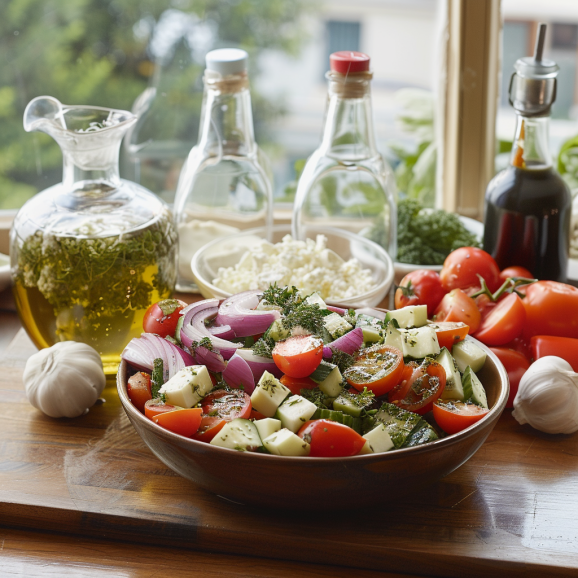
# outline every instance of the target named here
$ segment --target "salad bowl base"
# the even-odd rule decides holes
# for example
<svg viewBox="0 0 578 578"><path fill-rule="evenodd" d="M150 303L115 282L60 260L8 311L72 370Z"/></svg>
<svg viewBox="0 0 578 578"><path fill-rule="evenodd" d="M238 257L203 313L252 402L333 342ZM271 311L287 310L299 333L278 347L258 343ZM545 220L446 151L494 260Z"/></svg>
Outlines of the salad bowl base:
<svg viewBox="0 0 578 578"><path fill-rule="evenodd" d="M485 387L491 409L485 418L459 433L419 446L382 453L339 458L283 457L259 453L233 451L184 437L163 429L148 419L133 406L128 397L126 386L131 370L125 360L121 363L117 378L117 386L121 402L128 417L138 433L154 455L175 472L206 490L237 503L255 507L300 510L350 510L365 507L387 507L387 503L404 497L409 498L461 466L480 448L496 424L505 406L509 390L508 377L502 365L488 349L476 342L485 349L488 357L485 365L478 375Z"/></svg>

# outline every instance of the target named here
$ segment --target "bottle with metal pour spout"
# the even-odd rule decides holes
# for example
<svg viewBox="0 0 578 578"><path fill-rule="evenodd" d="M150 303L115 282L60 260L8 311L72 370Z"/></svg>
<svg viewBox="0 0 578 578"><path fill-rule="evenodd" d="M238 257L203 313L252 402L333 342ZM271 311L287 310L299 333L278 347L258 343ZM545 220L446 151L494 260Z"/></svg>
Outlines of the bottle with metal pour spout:
<svg viewBox="0 0 578 578"><path fill-rule="evenodd" d="M495 258L500 268L517 265L527 268L537 278L566 282L569 251L569 233L571 213L571 193L566 183L554 169L549 148L549 132L550 110L556 96L556 79L559 68L556 63L543 57L546 24L540 24L534 56L518 59L510 82L509 99L517 115L517 125L509 166L494 177L487 187L485 211L484 249Z"/></svg>

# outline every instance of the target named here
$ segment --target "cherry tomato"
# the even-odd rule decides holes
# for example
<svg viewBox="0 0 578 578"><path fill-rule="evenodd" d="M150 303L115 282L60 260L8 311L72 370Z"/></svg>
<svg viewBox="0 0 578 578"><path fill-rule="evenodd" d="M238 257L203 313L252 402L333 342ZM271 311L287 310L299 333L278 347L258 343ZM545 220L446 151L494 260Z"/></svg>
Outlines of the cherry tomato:
<svg viewBox="0 0 578 578"><path fill-rule="evenodd" d="M129 398L135 407L144 414L145 408L145 403L152 398L150 381L152 376L144 372L138 372L130 377L127 384L127 391Z"/></svg>
<svg viewBox="0 0 578 578"><path fill-rule="evenodd" d="M396 403L400 408L420 414L424 415L432 409L433 405L443 392L446 382L446 371L440 363L426 358L422 364L415 368L409 380L409 388L405 398Z"/></svg>
<svg viewBox="0 0 578 578"><path fill-rule="evenodd" d="M319 365L322 359L323 351L323 341L311 335L304 336L293 336L283 341L277 342L272 352L274 361L277 367L285 374L291 377L298 378L302 378L310 375Z"/></svg>
<svg viewBox="0 0 578 578"><path fill-rule="evenodd" d="M266 416L254 409L251 410L250 419L256 421L258 421L256 420L266 419Z"/></svg>
<svg viewBox="0 0 578 578"><path fill-rule="evenodd" d="M404 368L403 353L395 347L378 344L362 350L355 360L354 364L344 372L344 376L349 384L361 392L365 386L377 396L383 395L395 387L401 380Z"/></svg>
<svg viewBox="0 0 578 578"><path fill-rule="evenodd" d="M506 268L500 272L500 278L502 282L507 280L509 278L514 277L518 277L530 279L534 278L531 272L527 269L521 266L512 266Z"/></svg>
<svg viewBox="0 0 578 578"><path fill-rule="evenodd" d="M419 367L419 363L412 361L405 365L400 381L393 389L388 392L388 401L392 403L403 400L406 396L412 383L410 379L415 369Z"/></svg>
<svg viewBox="0 0 578 578"><path fill-rule="evenodd" d="M521 298L517 294L512 293L499 302L484 318L474 336L487 345L496 346L504 345L520 335L524 327L526 316L525 309Z"/></svg>
<svg viewBox="0 0 578 578"><path fill-rule="evenodd" d="M417 305L426 305L428 317L432 316L436 308L446 292L442 286L440 277L438 273L434 271L425 269L420 269L411 272L404 276L395 292L395 308L399 309L406 306Z"/></svg>
<svg viewBox="0 0 578 578"><path fill-rule="evenodd" d="M143 328L146 333L154 333L162 337L170 336L174 336L179 317L180 311L188 305L181 300L173 299L166 299L151 305L145 313L143 320Z"/></svg>
<svg viewBox="0 0 578 578"><path fill-rule="evenodd" d="M528 359L521 352L501 347L491 347L490 349L499 359L504 366L508 374L510 385L510 391L506 406L512 409L514 399L517 393L520 380L530 366Z"/></svg>
<svg viewBox="0 0 578 578"><path fill-rule="evenodd" d="M301 428L297 435L305 441L310 444L310 456L315 457L348 457L358 454L364 445L366 440L351 428L339 423L324 419L306 422Z"/></svg>
<svg viewBox="0 0 578 578"><path fill-rule="evenodd" d="M526 312L526 322L523 333L524 338L528 340L534 335L552 335L573 338L578 338L578 288L566 284L553 281L539 281L526 286L523 302Z"/></svg>
<svg viewBox="0 0 578 578"><path fill-rule="evenodd" d="M159 398L146 401L144 408L144 412L146 417L152 420L156 416L162 413L175 411L182 408L168 404L163 403Z"/></svg>
<svg viewBox="0 0 578 578"><path fill-rule="evenodd" d="M191 408L189 409L181 409L169 412L161 413L153 417L153 421L164 428L174 433L187 437L192 437L194 433L198 430L201 420L202 408Z"/></svg>
<svg viewBox="0 0 578 578"><path fill-rule="evenodd" d="M472 247L462 247L450 253L444 262L440 275L441 281L444 288L448 291L455 289L463 289L480 285L479 275L484 278L489 289L493 292L499 288L502 282L500 278L500 270L496 262L491 255L481 249Z"/></svg>
<svg viewBox="0 0 578 578"><path fill-rule="evenodd" d="M440 427L444 431L448 434L454 434L465 429L483 418L490 411L475 404L460 402L445 402L437 401L433 407L433 413L435 421Z"/></svg>
<svg viewBox="0 0 578 578"><path fill-rule="evenodd" d="M430 324L435 330L440 348L445 346L451 353L453 345L465 339L469 332L469 326L461 322L438 322Z"/></svg>
<svg viewBox="0 0 578 578"><path fill-rule="evenodd" d="M572 367L575 372L578 372L578 339L555 336L532 336L530 344L533 358L536 360L542 357L549 356L557 356L567 361Z"/></svg>
<svg viewBox="0 0 578 578"><path fill-rule="evenodd" d="M469 326L470 333L474 333L479 327L481 320L481 314L474 300L466 295L466 293L460 289L455 289L445 295L435 312L435 322L461 322Z"/></svg>
<svg viewBox="0 0 578 578"><path fill-rule="evenodd" d="M295 395L300 395L301 389L313 389L319 385L308 377L298 378L291 377L287 375L284 375L280 378L280 382L284 385Z"/></svg>
<svg viewBox="0 0 578 578"><path fill-rule="evenodd" d="M250 398L248 394L241 390L237 389L227 390L221 389L213 392L208 395L201 401L202 415L201 422L197 432L193 437L198 440L209 442L224 426L227 421L231 421L236 418L248 419L251 415L252 408Z"/></svg>

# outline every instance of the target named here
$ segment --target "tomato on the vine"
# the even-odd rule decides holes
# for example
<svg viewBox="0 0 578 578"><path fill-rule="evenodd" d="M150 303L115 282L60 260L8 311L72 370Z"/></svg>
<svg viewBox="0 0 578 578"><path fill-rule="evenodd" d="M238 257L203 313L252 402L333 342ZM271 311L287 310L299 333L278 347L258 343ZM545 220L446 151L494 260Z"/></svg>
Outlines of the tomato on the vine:
<svg viewBox="0 0 578 578"><path fill-rule="evenodd" d="M306 422L300 429L297 435L305 441L310 444L310 456L317 457L348 457L358 454L365 444L366 440L360 435L348 426L332 421L323 419Z"/></svg>
<svg viewBox="0 0 578 578"><path fill-rule="evenodd" d="M433 413L435 421L440 427L444 431L448 434L454 434L465 429L483 418L490 411L475 404L460 402L461 401L443 402L437 401L433 407Z"/></svg>
<svg viewBox="0 0 578 578"><path fill-rule="evenodd" d="M446 259L440 273L440 276L443 287L448 291L455 289L463 289L480 285L479 275L484 279L490 291L495 292L500 286L502 282L500 278L500 270L496 262L491 255L481 249L473 247L462 247L451 252Z"/></svg>
<svg viewBox="0 0 578 578"><path fill-rule="evenodd" d="M506 268L500 272L500 279L505 282L508 278L517 277L529 279L533 279L532 273L527 269L521 266L511 266Z"/></svg>
<svg viewBox="0 0 578 578"><path fill-rule="evenodd" d="M479 327L481 320L481 314L474 300L467 295L462 289L453 289L450 293L446 294L435 311L435 322L461 322L469 326L470 333L474 333Z"/></svg>
<svg viewBox="0 0 578 578"><path fill-rule="evenodd" d="M572 367L575 372L578 372L578 339L565 337L540 335L531 337L531 345L532 355L535 360L546 356L557 356L567 361Z"/></svg>
<svg viewBox="0 0 578 578"><path fill-rule="evenodd" d="M283 341L277 342L272 353L273 359L277 367L285 374L294 378L303 378L309 376L319 365L322 359L323 353L323 341L312 335L300 335L291 337Z"/></svg>
<svg viewBox="0 0 578 578"><path fill-rule="evenodd" d="M446 292L442 285L440 277L436 271L424 269L419 269L409 273L403 277L395 293L395 308L399 309L403 307L414 305L426 305L428 317L432 316L436 308Z"/></svg>
<svg viewBox="0 0 578 578"><path fill-rule="evenodd" d="M151 305L145 313L143 320L143 328L146 333L154 333L161 337L174 336L175 331L179 320L181 310L188 306L186 303L177 299L165 299Z"/></svg>
<svg viewBox="0 0 578 578"><path fill-rule="evenodd" d="M344 371L344 377L351 386L360 391L365 387L377 396L383 395L391 390L400 382L404 368L403 353L395 347L379 344L365 349L357 356L353 365Z"/></svg>
<svg viewBox="0 0 578 578"><path fill-rule="evenodd" d="M566 284L553 281L539 281L523 287L525 295L523 302L526 312L526 322L523 333L524 338L528 340L534 335L552 335L573 338L578 338L578 288Z"/></svg>
<svg viewBox="0 0 578 578"><path fill-rule="evenodd" d="M487 345L496 346L504 345L520 335L523 329L526 318L525 309L521 298L516 293L511 293L502 300L484 317L478 329L473 336Z"/></svg>
<svg viewBox="0 0 578 578"><path fill-rule="evenodd" d="M508 374L510 385L510 392L506 405L507 409L513 407L513 402L516 395L521 378L530 366L530 363L523 353L503 347L491 347L490 349L498 358L504 366Z"/></svg>
<svg viewBox="0 0 578 578"><path fill-rule="evenodd" d="M440 363L426 358L419 366L415 367L409 380L409 387L406 395L402 400L395 402L400 408L423 415L427 413L432 409L433 405L443 392L446 382L446 371Z"/></svg>

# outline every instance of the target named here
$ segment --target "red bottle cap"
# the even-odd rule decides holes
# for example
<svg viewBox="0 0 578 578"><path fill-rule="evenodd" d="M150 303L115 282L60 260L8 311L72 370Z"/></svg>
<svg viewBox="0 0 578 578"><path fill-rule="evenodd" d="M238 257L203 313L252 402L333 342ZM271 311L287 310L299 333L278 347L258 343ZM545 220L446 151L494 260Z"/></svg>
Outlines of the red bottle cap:
<svg viewBox="0 0 578 578"><path fill-rule="evenodd" d="M336 72L344 74L369 71L370 57L364 53L349 51L341 51L330 54L330 70Z"/></svg>

